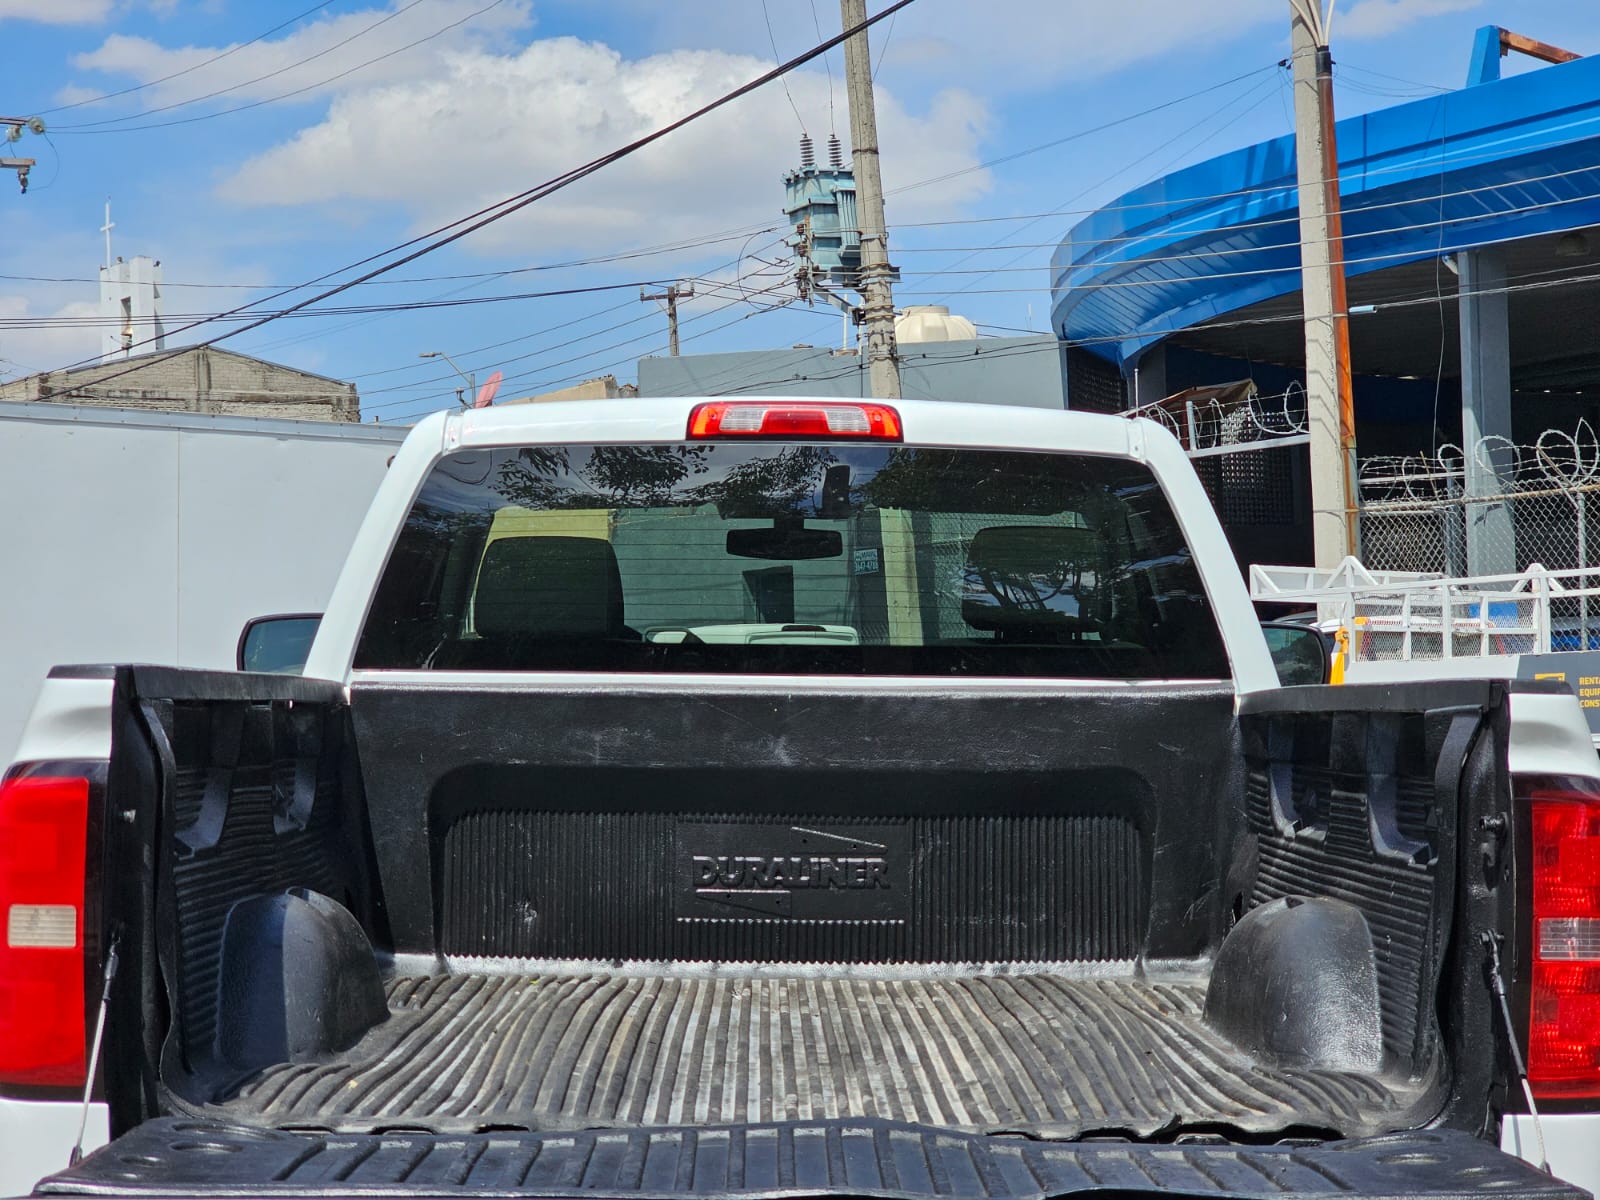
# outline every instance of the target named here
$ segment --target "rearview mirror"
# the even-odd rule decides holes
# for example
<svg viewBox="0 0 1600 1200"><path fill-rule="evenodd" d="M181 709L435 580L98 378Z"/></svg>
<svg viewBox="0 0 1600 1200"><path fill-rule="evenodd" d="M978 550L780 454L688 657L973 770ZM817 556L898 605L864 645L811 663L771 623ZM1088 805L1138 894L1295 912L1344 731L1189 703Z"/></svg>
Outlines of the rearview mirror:
<svg viewBox="0 0 1600 1200"><path fill-rule="evenodd" d="M779 524L775 527L728 530L726 537L726 550L730 555L767 560L807 560L843 556L842 534L838 531L809 529L797 525Z"/></svg>
<svg viewBox="0 0 1600 1200"><path fill-rule="evenodd" d="M303 670L323 614L271 614L251 619L245 626L238 643L236 653L236 666L241 671L288 674L300 674Z"/></svg>
<svg viewBox="0 0 1600 1200"><path fill-rule="evenodd" d="M1262 631L1282 686L1325 684L1329 679L1331 659L1328 643L1321 631L1312 626L1280 622L1262 622Z"/></svg>

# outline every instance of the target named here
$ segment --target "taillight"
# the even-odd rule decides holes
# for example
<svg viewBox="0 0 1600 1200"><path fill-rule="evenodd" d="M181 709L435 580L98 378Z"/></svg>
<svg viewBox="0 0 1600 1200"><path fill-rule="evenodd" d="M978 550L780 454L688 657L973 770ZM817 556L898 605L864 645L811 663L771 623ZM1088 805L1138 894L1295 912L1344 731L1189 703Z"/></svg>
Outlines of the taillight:
<svg viewBox="0 0 1600 1200"><path fill-rule="evenodd" d="M775 438L806 437L900 441L903 436L899 413L890 406L871 403L818 403L789 401L761 402L739 401L700 404L691 412L687 437L694 439L735 436Z"/></svg>
<svg viewBox="0 0 1600 1200"><path fill-rule="evenodd" d="M1532 967L1527 1077L1536 1095L1547 1097L1600 1097L1600 794L1569 791L1538 790L1531 792L1532 872Z"/></svg>
<svg viewBox="0 0 1600 1200"><path fill-rule="evenodd" d="M89 784L83 777L19 776L0 784L0 1025L0 1082L36 1086L82 1086L86 1075L85 970L83 917Z"/></svg>

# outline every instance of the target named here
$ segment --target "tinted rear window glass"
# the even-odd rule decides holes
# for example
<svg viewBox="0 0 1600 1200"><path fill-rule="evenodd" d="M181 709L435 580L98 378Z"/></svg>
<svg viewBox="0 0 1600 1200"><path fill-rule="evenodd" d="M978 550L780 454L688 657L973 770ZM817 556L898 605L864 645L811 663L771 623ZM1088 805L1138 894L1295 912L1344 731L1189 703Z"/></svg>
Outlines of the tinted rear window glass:
<svg viewBox="0 0 1600 1200"><path fill-rule="evenodd" d="M1189 550L1153 475L1138 463L1062 454L872 446L705 443L677 445L524 447L462 452L440 461L426 482L390 556L357 650L355 666L364 669L678 671L830 674L1220 679L1229 675L1223 647Z"/></svg>

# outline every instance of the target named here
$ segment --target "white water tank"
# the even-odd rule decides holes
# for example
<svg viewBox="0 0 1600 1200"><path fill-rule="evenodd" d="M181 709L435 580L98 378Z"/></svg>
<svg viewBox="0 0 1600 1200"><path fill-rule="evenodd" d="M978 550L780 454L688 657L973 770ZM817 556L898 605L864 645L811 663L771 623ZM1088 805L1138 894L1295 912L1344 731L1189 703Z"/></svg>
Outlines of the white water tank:
<svg viewBox="0 0 1600 1200"><path fill-rule="evenodd" d="M906 308L897 316L895 324L896 341L900 344L973 340L978 336L975 324L966 317L951 314L949 308L943 305L914 305Z"/></svg>

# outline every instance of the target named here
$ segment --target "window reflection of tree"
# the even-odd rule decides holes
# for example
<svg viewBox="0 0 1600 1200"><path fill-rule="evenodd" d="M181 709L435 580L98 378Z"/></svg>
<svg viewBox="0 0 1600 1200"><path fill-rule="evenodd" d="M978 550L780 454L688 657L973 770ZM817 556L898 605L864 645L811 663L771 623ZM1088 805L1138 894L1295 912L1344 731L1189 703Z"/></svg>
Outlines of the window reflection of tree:
<svg viewBox="0 0 1600 1200"><path fill-rule="evenodd" d="M817 507L813 499L821 489L826 469L837 461L837 454L825 447L793 446L751 458L732 467L722 477L688 489L682 494L687 501L698 504L713 503L723 512L745 518L800 516L813 515Z"/></svg>

